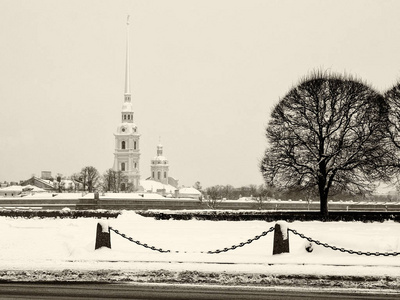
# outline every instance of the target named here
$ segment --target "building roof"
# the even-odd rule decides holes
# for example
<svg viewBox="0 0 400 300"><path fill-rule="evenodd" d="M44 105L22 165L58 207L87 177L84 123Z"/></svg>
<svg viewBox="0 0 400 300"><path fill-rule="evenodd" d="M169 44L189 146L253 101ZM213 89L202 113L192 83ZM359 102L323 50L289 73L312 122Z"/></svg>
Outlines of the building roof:
<svg viewBox="0 0 400 300"><path fill-rule="evenodd" d="M194 194L201 195L201 192L196 189L192 187L183 187L185 188L181 188L179 191L180 194Z"/></svg>
<svg viewBox="0 0 400 300"><path fill-rule="evenodd" d="M22 186L18 185L14 185L12 186L7 187L3 188L0 188L0 192L18 192L23 193L21 192L38 193L42 193L47 191L43 189L35 186L33 185L26 185Z"/></svg>
<svg viewBox="0 0 400 300"><path fill-rule="evenodd" d="M175 192L176 188L170 185L167 185L163 184L160 182L152 180L140 180L140 184L143 188L146 191L157 192L157 190L165 190L166 193L170 193L172 194Z"/></svg>
<svg viewBox="0 0 400 300"><path fill-rule="evenodd" d="M13 185L12 186L4 187L6 188L1 188L0 191L4 192L8 191L6 192L22 192L22 191L24 187L25 186Z"/></svg>
<svg viewBox="0 0 400 300"><path fill-rule="evenodd" d="M39 193L42 192L46 192L46 190L33 185L25 185L27 186L23 186L23 191L35 192Z"/></svg>
<svg viewBox="0 0 400 300"><path fill-rule="evenodd" d="M22 183L23 186L26 186L33 182L31 181L35 181L35 180L42 183L45 186L50 189L52 189L54 188L53 183L52 181L39 178L39 177L34 176L29 179L23 182Z"/></svg>

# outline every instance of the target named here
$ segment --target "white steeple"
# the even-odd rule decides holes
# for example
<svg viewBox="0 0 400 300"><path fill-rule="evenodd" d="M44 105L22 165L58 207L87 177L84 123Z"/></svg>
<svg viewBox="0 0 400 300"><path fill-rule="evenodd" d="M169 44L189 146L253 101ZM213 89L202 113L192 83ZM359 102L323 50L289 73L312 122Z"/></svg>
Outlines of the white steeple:
<svg viewBox="0 0 400 300"><path fill-rule="evenodd" d="M125 79L124 102L122 106L121 117L122 118L115 134L115 141L114 164L113 169L116 171L120 171L127 176L127 182L122 182L119 188L123 191L136 190L139 188L140 173L139 168L140 150L139 145L140 135L138 132L137 127L133 121L133 106L131 101L129 67L129 17L128 15L127 22L126 53Z"/></svg>
<svg viewBox="0 0 400 300"><path fill-rule="evenodd" d="M127 28L126 33L127 31L126 42L126 57L125 76L125 89L124 94L125 98L125 102L131 102L130 83L130 73L129 66L130 68L129 61L129 17L130 17L128 14L127 19Z"/></svg>
<svg viewBox="0 0 400 300"><path fill-rule="evenodd" d="M127 17L127 23L126 50L126 54L125 75L125 79L124 98L124 102L122 108L122 113L121 117L123 122L133 123L133 105L131 100L130 83L130 75L129 54L129 14Z"/></svg>

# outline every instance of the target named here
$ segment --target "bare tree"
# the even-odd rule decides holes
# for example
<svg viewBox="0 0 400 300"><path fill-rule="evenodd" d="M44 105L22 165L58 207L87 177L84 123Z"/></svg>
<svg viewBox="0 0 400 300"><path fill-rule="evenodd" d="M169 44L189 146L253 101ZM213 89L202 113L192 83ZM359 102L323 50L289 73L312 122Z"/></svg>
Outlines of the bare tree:
<svg viewBox="0 0 400 300"><path fill-rule="evenodd" d="M106 170L102 177L102 181L101 184L103 191L114 191L115 189L115 172L112 168Z"/></svg>
<svg viewBox="0 0 400 300"><path fill-rule="evenodd" d="M218 203L222 201L222 191L223 187L219 185L215 185L217 186L213 186L206 188L206 192L205 190L207 196L206 201L207 206L210 208L214 209L218 207Z"/></svg>
<svg viewBox="0 0 400 300"><path fill-rule="evenodd" d="M80 171L79 173L75 173L71 175L71 179L74 183L74 188L75 192L78 191L79 191L80 187L81 183L82 184L81 180L82 178Z"/></svg>
<svg viewBox="0 0 400 300"><path fill-rule="evenodd" d="M85 190L86 185L88 189L88 192L93 192L94 188L97 184L99 179L99 173L95 167L91 166L87 166L83 168L82 169L80 173L83 184Z"/></svg>
<svg viewBox="0 0 400 300"><path fill-rule="evenodd" d="M258 197L259 193L259 191L257 185L251 184L247 187L249 187L250 197Z"/></svg>
<svg viewBox="0 0 400 300"><path fill-rule="evenodd" d="M229 185L225 185L222 189L221 191L222 193L222 198L229 199L227 200L232 199L233 199L234 195L234 192L235 190L233 186L228 184Z"/></svg>
<svg viewBox="0 0 400 300"><path fill-rule="evenodd" d="M387 131L389 135L391 141L398 155L400 152L400 83L399 83L393 87L388 91L386 92L384 96L389 106L389 110L388 127ZM396 167L400 167L400 163L399 159L393 160L393 165ZM399 157L399 155L396 156Z"/></svg>
<svg viewBox="0 0 400 300"><path fill-rule="evenodd" d="M128 191L132 191L133 187L133 183L128 183L128 177L121 171L116 171L110 168L111 169L106 170L102 177L102 187L104 191L120 192L122 183L126 183L126 190Z"/></svg>
<svg viewBox="0 0 400 300"><path fill-rule="evenodd" d="M390 148L386 132L386 122L388 114L388 107L384 98L369 87L357 80L337 75L315 73L295 87L275 106L266 130L266 135L269 145L261 162L260 168L266 183L279 187L288 188L298 187L306 190L317 189L320 200L320 209L323 216L328 217L328 195L335 192L346 191L356 192L372 190L375 180L388 180L391 174L387 167L389 162L393 157L393 152Z"/></svg>

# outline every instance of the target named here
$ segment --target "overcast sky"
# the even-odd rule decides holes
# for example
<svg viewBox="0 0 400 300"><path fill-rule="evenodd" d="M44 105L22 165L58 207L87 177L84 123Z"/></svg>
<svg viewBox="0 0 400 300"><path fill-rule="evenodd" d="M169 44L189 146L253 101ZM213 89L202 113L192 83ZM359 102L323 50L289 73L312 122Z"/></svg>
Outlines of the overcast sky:
<svg viewBox="0 0 400 300"><path fill-rule="evenodd" d="M164 155L170 160L170 175L179 179L180 184L188 186L199 180L204 187L217 184L230 184L237 186L263 183L257 166L266 146L264 132L272 107L304 76L316 69L352 74L364 80L381 92L394 85L400 77L400 17L400 1L265 1L234 0L74 1L0 0L0 181L23 180L47 170L68 176L87 165L93 165L102 173L113 165L114 133L120 121L120 114L123 101L126 30L126 16L131 15L130 36L131 88L135 114L134 119L141 134L141 178L150 177L150 160L155 155L159 137L164 147Z"/></svg>

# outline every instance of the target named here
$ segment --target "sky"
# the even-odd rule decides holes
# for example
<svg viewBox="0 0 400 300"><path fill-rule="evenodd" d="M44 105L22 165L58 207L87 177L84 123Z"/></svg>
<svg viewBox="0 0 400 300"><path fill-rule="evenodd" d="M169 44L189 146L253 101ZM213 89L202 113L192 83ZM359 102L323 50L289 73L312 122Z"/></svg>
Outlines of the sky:
<svg viewBox="0 0 400 300"><path fill-rule="evenodd" d="M274 105L300 80L315 69L354 75L383 93L400 79L400 40L397 36L400 26L400 1L328 1L187 0L109 1L89 0L0 0L0 182L25 180L44 171L69 176L90 164L102 173L114 165L114 134L119 123L124 96L126 17L130 14L130 81L134 112L134 121L140 133L140 170L142 179L150 177L150 161L156 154L156 147L160 140L170 164L170 175L178 179L181 185L190 186L199 180L203 187L219 184L238 186L263 183L258 166L267 144L264 132Z"/></svg>

